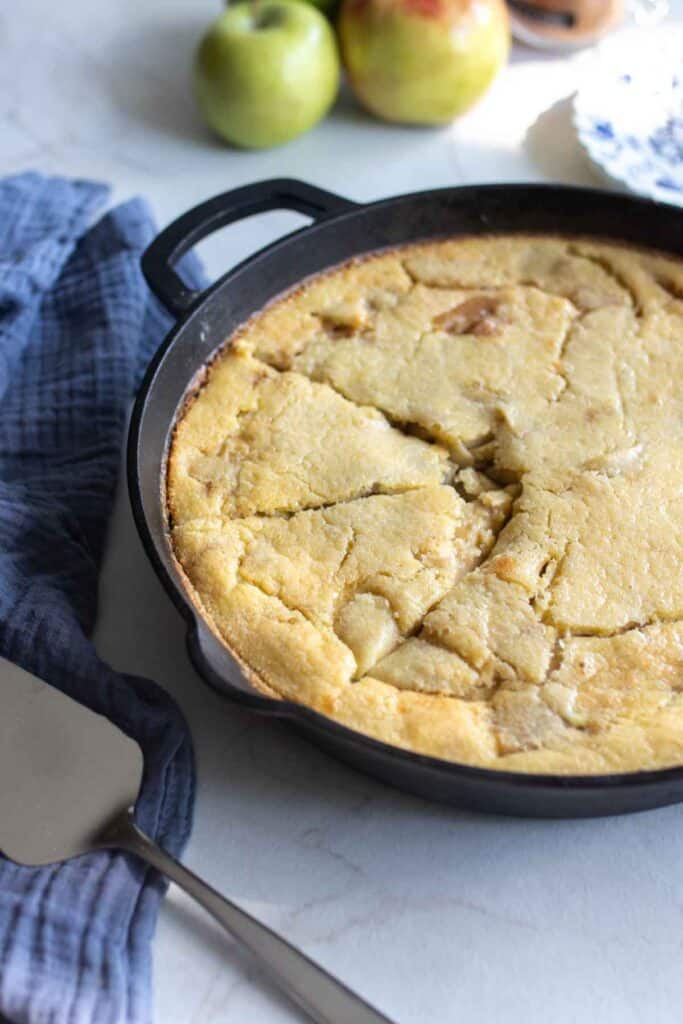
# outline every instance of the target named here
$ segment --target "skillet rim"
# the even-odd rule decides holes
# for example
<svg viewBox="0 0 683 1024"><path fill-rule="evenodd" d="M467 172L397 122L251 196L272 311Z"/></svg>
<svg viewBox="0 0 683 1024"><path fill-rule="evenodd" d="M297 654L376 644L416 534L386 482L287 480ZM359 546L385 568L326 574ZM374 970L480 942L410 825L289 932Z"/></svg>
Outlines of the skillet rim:
<svg viewBox="0 0 683 1024"><path fill-rule="evenodd" d="M672 783L683 784L683 764L654 769L594 774L533 773L476 766L419 753L382 741L349 727L304 705L286 698L265 696L252 682L240 658L216 632L195 606L175 557L166 529L160 539L170 554L178 579L174 579L159 555L155 534L145 512L139 460L144 417L151 403L151 391L164 360L184 330L218 292L229 286L234 278L262 257L287 248L295 239L350 218L360 217L374 210L416 201L435 200L453 195L513 199L515 195L537 193L539 197L569 195L597 202L609 201L624 206L624 215L635 208L683 220L683 214L673 206L638 197L597 189L542 183L485 184L415 191L365 203L353 203L340 197L341 209L281 237L238 262L190 302L152 356L138 390L129 424L126 461L129 496L137 531L157 577L186 622L188 648L193 665L204 682L225 697L259 713L303 725L305 732L328 733L332 738L394 761L439 775L468 780L488 786L503 786L532 793L542 790L588 795L625 789L644 790ZM203 634L209 633L238 665L250 691L242 690L217 672L202 651ZM599 231L591 236L683 257L683 233L678 248L652 246ZM159 500L163 503L165 462L177 412L167 424L162 476L159 480ZM220 349L219 345L187 380L181 401L185 401L197 378ZM526 231L507 229L488 233L568 235L567 231L532 228ZM432 234L389 245L387 249L455 235L447 230L441 235ZM321 274L355 257L347 257L317 271ZM358 252L356 259L383 250L376 247ZM662 798L661 804L683 800L683 791L677 799ZM582 813L588 816L597 813L587 807ZM292 185L307 188L306 184L292 181ZM655 802L645 804L642 809L657 806ZM572 812L558 816L580 816ZM585 238L586 231L574 233ZM281 292L267 301L276 301Z"/></svg>

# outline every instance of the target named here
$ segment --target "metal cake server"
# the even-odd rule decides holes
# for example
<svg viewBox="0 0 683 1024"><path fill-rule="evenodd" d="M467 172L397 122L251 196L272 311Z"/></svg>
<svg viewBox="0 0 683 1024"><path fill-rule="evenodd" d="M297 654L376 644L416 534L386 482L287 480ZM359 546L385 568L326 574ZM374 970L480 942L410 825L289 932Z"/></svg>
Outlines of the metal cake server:
<svg viewBox="0 0 683 1024"><path fill-rule="evenodd" d="M192 897L265 966L283 990L318 1024L391 1024L389 1020L293 946L215 891L153 842L134 824L134 808L142 779L143 759L139 746L109 722L13 664L0 657L0 850L12 860L29 865L44 865L99 849L122 849L141 858L168 877Z"/></svg>

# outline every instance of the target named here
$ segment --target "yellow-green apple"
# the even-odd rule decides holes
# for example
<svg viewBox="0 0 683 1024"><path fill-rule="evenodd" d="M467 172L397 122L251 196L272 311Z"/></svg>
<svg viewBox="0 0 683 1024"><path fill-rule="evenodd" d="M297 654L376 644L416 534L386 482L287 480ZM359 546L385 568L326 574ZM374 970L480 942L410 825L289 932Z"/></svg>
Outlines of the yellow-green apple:
<svg viewBox="0 0 683 1024"><path fill-rule="evenodd" d="M210 127L223 138L237 146L248 148L270 147L286 142L309 129L327 112L337 95L340 71L336 40L328 20L313 5L295 0L255 0L230 5L211 26L199 45L194 66L195 92L199 106Z"/></svg>
<svg viewBox="0 0 683 1024"><path fill-rule="evenodd" d="M472 105L485 91L507 58L510 36L505 0L343 0L338 25L343 60L353 89L361 103L374 114L389 121L420 124L447 124Z"/></svg>

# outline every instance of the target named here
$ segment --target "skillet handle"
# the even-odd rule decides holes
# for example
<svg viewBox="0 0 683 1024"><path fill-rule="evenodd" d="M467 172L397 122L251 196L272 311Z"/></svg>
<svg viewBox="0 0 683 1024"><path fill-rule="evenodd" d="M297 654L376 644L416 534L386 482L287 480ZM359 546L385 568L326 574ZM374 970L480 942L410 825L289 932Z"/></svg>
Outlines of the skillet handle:
<svg viewBox="0 0 683 1024"><path fill-rule="evenodd" d="M174 268L178 260L195 245L214 231L251 215L277 209L291 210L309 216L316 221L341 213L358 205L350 200L295 179L271 179L235 189L206 200L177 219L161 232L145 251L141 262L143 274L150 288L172 314L179 317L188 311L202 294L187 287Z"/></svg>

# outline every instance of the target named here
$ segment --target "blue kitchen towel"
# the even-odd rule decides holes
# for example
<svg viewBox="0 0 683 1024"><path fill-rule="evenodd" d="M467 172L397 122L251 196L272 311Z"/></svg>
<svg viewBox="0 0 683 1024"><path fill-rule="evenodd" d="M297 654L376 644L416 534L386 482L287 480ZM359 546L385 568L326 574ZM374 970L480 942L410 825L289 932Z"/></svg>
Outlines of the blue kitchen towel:
<svg viewBox="0 0 683 1024"><path fill-rule="evenodd" d="M111 719L141 744L145 757L145 776L137 813L140 825L170 850L178 853L190 832L194 768L190 740L180 712L164 692L146 680L117 673L99 659L89 639L96 617L98 574L117 479L123 430L130 401L145 364L169 327L169 319L147 289L140 271L140 255L155 233L147 204L135 199L111 211L93 225L93 217L106 202L109 190L103 185L26 173L0 181L0 653ZM0 1016L15 1024L137 1024L151 1020L151 940L163 886L157 875L123 854L96 853L62 865L30 870L0 857ZM201 280L197 262L191 261L183 269L192 284Z"/></svg>

